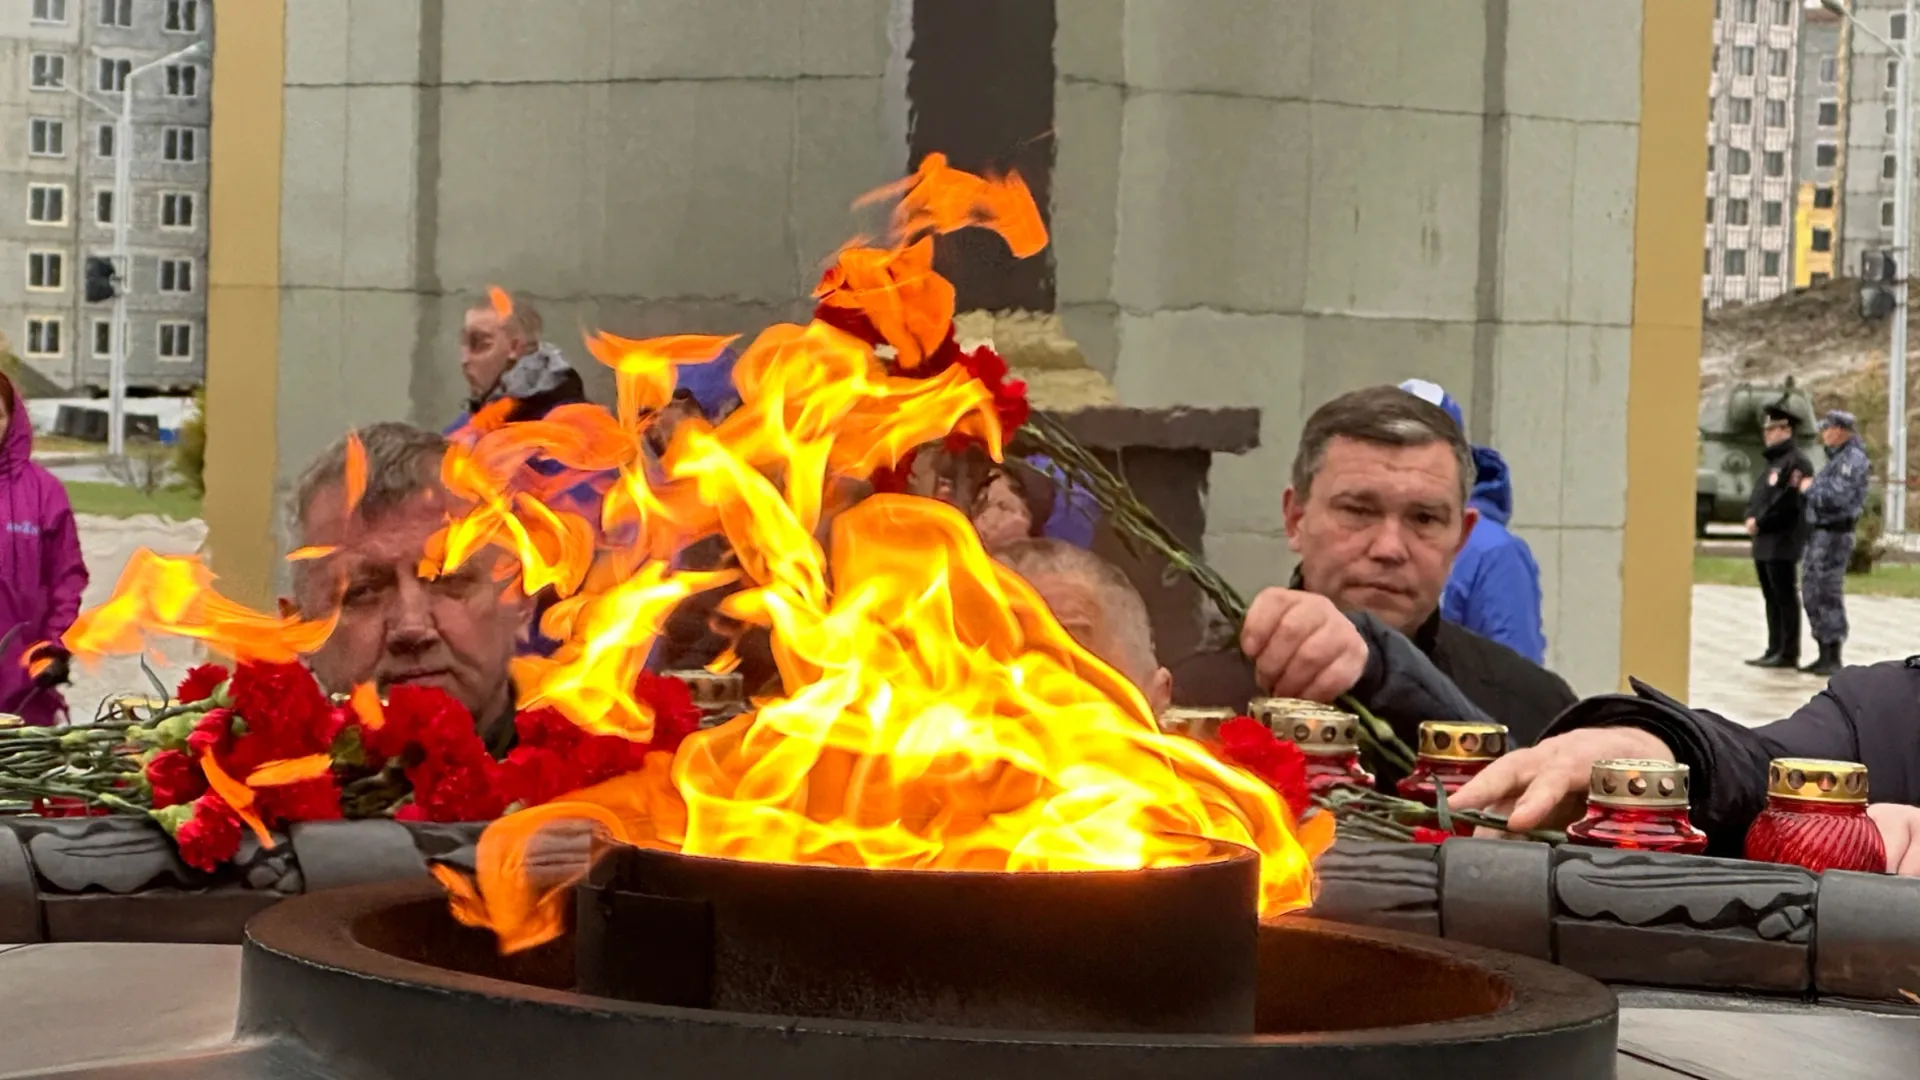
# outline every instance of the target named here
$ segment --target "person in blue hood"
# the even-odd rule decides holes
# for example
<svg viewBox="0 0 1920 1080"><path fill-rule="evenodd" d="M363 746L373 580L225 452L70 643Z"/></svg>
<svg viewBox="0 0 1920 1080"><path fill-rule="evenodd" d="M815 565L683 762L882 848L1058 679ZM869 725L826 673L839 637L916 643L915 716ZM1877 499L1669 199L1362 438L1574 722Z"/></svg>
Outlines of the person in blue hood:
<svg viewBox="0 0 1920 1080"><path fill-rule="evenodd" d="M1511 476L1503 457L1491 447L1473 446L1476 476L1469 504L1480 516L1455 560L1442 597L1441 618L1508 647L1538 664L1544 663L1546 645L1541 616L1542 600L1539 568L1526 542L1508 529L1513 507ZM1460 404L1435 383L1413 378L1400 384L1400 388L1445 410L1465 430Z"/></svg>

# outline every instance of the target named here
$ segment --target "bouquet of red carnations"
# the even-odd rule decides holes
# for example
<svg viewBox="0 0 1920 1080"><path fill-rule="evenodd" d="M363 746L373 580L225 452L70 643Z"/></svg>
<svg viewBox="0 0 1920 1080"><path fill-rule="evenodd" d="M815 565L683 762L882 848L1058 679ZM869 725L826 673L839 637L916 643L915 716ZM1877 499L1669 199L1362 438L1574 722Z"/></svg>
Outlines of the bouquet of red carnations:
<svg viewBox="0 0 1920 1080"><path fill-rule="evenodd" d="M33 811L49 816L120 813L148 814L177 841L183 862L208 872L234 857L245 828L272 847L274 829L292 822L377 817L436 822L486 821L642 767L649 751L670 752L699 725L702 715L682 681L643 672L636 696L655 712L654 738L646 743L586 731L549 708L517 714L511 744L501 757L488 750L465 707L439 689L395 687L383 702L366 690L347 701L329 700L307 669L297 664L242 663L235 671L208 664L189 671L170 703L154 708L128 706L93 724L55 728L13 728L0 731L0 800L31 800Z"/></svg>

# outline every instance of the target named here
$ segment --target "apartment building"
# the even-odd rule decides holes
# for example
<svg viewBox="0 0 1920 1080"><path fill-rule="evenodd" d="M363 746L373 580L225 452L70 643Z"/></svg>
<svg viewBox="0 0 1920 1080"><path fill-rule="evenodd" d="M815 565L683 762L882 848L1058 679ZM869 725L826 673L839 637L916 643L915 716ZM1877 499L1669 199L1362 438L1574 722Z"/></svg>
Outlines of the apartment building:
<svg viewBox="0 0 1920 1080"><path fill-rule="evenodd" d="M1801 288L1825 282L1842 271L1837 260L1842 210L1840 197L1847 165L1847 82L1851 28L1845 19L1828 11L1815 0L1804 8L1798 44L1799 53L1794 168L1796 183L1791 266L1793 287Z"/></svg>
<svg viewBox="0 0 1920 1080"><path fill-rule="evenodd" d="M85 259L110 254L115 216L128 214L130 265L121 271L128 297L127 372L130 387L166 389L197 385L204 375L210 65L206 56L149 70L134 81L132 146L118 146L113 115L99 105L118 107L130 71L212 36L212 6L199 0L7 0L0 4L0 327L14 352L57 383L78 388L106 388L112 344L112 304L88 304L84 298ZM132 153L128 205L117 205L114 190L115 158Z"/></svg>
<svg viewBox="0 0 1920 1080"><path fill-rule="evenodd" d="M1788 164L1794 148L1797 47L1801 0L1720 0L1713 32L1714 52L1710 91L1705 233L1702 296L1707 307L1769 299L1786 291L1791 280L1788 212L1796 181Z"/></svg>
<svg viewBox="0 0 1920 1080"><path fill-rule="evenodd" d="M1862 253L1894 247L1894 204L1898 164L1895 152L1897 132L1896 60L1885 42L1902 44L1915 29L1906 25L1905 0L1852 0L1851 9L1866 31L1851 28L1846 79L1847 123L1844 152L1849 162L1840 182L1839 250L1836 254L1835 273L1844 276L1858 275Z"/></svg>

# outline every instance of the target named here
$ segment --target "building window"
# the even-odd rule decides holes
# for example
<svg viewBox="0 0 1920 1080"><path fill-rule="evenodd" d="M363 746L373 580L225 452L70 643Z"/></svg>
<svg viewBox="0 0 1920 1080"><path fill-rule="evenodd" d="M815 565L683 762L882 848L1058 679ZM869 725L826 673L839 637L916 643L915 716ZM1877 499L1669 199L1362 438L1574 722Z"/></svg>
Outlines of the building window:
<svg viewBox="0 0 1920 1080"><path fill-rule="evenodd" d="M131 69L131 61L127 59L117 59L102 57L98 62L96 89L102 92L123 92Z"/></svg>
<svg viewBox="0 0 1920 1080"><path fill-rule="evenodd" d="M1770 75L1777 77L1785 77L1789 74L1791 55L1788 50L1771 50L1769 57L1769 67Z"/></svg>
<svg viewBox="0 0 1920 1080"><path fill-rule="evenodd" d="M1765 104L1765 125L1770 128L1780 128L1786 125L1786 101L1776 99L1769 99Z"/></svg>
<svg viewBox="0 0 1920 1080"><path fill-rule="evenodd" d="M1727 156L1727 170L1732 175L1749 175L1751 170L1750 155L1747 150L1739 148L1729 148Z"/></svg>
<svg viewBox="0 0 1920 1080"><path fill-rule="evenodd" d="M1773 23L1782 25L1789 24L1793 21L1793 11L1792 0L1773 0Z"/></svg>
<svg viewBox="0 0 1920 1080"><path fill-rule="evenodd" d="M1886 81L1885 85L1889 88L1893 88L1897 85L1899 69L1899 61L1888 61L1886 68Z"/></svg>
<svg viewBox="0 0 1920 1080"><path fill-rule="evenodd" d="M1714 197L1710 195L1705 199L1705 220L1707 224L1712 224L1715 219L1715 211L1716 201Z"/></svg>
<svg viewBox="0 0 1920 1080"><path fill-rule="evenodd" d="M1763 203L1763 223L1768 226L1780 226L1783 222L1783 203L1778 200L1768 200Z"/></svg>
<svg viewBox="0 0 1920 1080"><path fill-rule="evenodd" d="M192 359L193 328L191 323L162 322L158 325L159 339L158 356L164 360L184 361Z"/></svg>
<svg viewBox="0 0 1920 1080"><path fill-rule="evenodd" d="M1834 205L1834 188L1827 185L1815 186L1813 197L1813 207L1819 209L1831 209Z"/></svg>
<svg viewBox="0 0 1920 1080"><path fill-rule="evenodd" d="M1713 48L1711 59L1711 64L1710 71L1716 73L1720 70L1721 52L1720 46L1716 44Z"/></svg>
<svg viewBox="0 0 1920 1080"><path fill-rule="evenodd" d="M1703 266L1703 274L1711 275L1713 268L1713 253L1710 247L1704 251Z"/></svg>
<svg viewBox="0 0 1920 1080"><path fill-rule="evenodd" d="M114 192L110 189L97 189L95 199L95 223L101 225L112 225L114 218Z"/></svg>
<svg viewBox="0 0 1920 1080"><path fill-rule="evenodd" d="M1837 57L1823 57L1820 63L1819 76L1821 84L1832 85L1837 84Z"/></svg>
<svg viewBox="0 0 1920 1080"><path fill-rule="evenodd" d="M113 344L112 324L109 320L97 319L92 322L92 356L103 358L111 356Z"/></svg>
<svg viewBox="0 0 1920 1080"><path fill-rule="evenodd" d="M1819 167L1830 167L1834 165L1837 159L1837 145L1829 142L1816 143L1815 163Z"/></svg>
<svg viewBox="0 0 1920 1080"><path fill-rule="evenodd" d="M1817 126L1828 128L1837 127L1838 117L1838 101L1823 101L1818 103Z"/></svg>
<svg viewBox="0 0 1920 1080"><path fill-rule="evenodd" d="M1746 23L1752 23L1757 21L1758 0L1738 0L1736 20Z"/></svg>
<svg viewBox="0 0 1920 1080"><path fill-rule="evenodd" d="M1730 225L1743 226L1749 224L1749 205L1747 199L1728 199L1726 223Z"/></svg>
<svg viewBox="0 0 1920 1080"><path fill-rule="evenodd" d="M166 161L188 163L197 161L197 131L192 128L182 128L170 127L163 130L163 156Z"/></svg>
<svg viewBox="0 0 1920 1080"><path fill-rule="evenodd" d="M1752 122L1752 100L1748 98L1733 98L1731 105L1731 122L1736 125L1746 125Z"/></svg>
<svg viewBox="0 0 1920 1080"><path fill-rule="evenodd" d="M1750 46L1739 46L1734 49L1734 65L1736 74L1749 76L1754 74L1755 66L1754 48Z"/></svg>
<svg viewBox="0 0 1920 1080"><path fill-rule="evenodd" d="M171 32L188 33L198 32L199 0L167 0L164 21L164 29Z"/></svg>
<svg viewBox="0 0 1920 1080"><path fill-rule="evenodd" d="M64 286L64 257L62 253L50 251L34 251L28 253L27 288L40 291L60 291Z"/></svg>
<svg viewBox="0 0 1920 1080"><path fill-rule="evenodd" d="M1723 266L1725 274L1732 275L1744 275L1746 271L1746 250L1737 248L1728 248L1724 254Z"/></svg>
<svg viewBox="0 0 1920 1080"><path fill-rule="evenodd" d="M110 123L97 125L95 149L96 156L103 158L110 158L114 156L115 150L115 126Z"/></svg>
<svg viewBox="0 0 1920 1080"><path fill-rule="evenodd" d="M1897 174L1897 156L1892 154L1883 155L1882 173L1883 179L1894 179Z"/></svg>
<svg viewBox="0 0 1920 1080"><path fill-rule="evenodd" d="M188 259L160 259L158 266L158 291L165 293L191 293L193 289L193 262Z"/></svg>
<svg viewBox="0 0 1920 1080"><path fill-rule="evenodd" d="M1708 146L1707 170L1710 174L1715 170L1716 156L1716 147L1710 143Z"/></svg>
<svg viewBox="0 0 1920 1080"><path fill-rule="evenodd" d="M99 0L99 22L100 26L128 28L132 26L132 0Z"/></svg>
<svg viewBox="0 0 1920 1080"><path fill-rule="evenodd" d="M191 98L197 96L197 74L198 68L192 65L169 65L166 69L166 96Z"/></svg>
<svg viewBox="0 0 1920 1080"><path fill-rule="evenodd" d="M43 357L60 356L62 349L62 320L57 317L37 317L27 319L26 352L28 356Z"/></svg>
<svg viewBox="0 0 1920 1080"><path fill-rule="evenodd" d="M56 54L36 53L31 56L31 72L30 87L35 90L56 90L64 87L65 81L66 57Z"/></svg>
<svg viewBox="0 0 1920 1080"><path fill-rule="evenodd" d="M1764 155L1764 161L1765 175L1771 177L1780 177L1785 175L1785 160L1783 151L1767 151Z"/></svg>
<svg viewBox="0 0 1920 1080"><path fill-rule="evenodd" d="M63 185L41 184L29 184L28 219L32 223L48 225L62 225L66 223L66 200L67 188Z"/></svg>
<svg viewBox="0 0 1920 1080"><path fill-rule="evenodd" d="M67 0L33 0L31 21L38 23L47 23L64 24L67 20Z"/></svg>
<svg viewBox="0 0 1920 1080"><path fill-rule="evenodd" d="M1880 221L1883 228L1891 229L1894 225L1895 211L1895 203L1890 200L1882 200L1880 207Z"/></svg>
<svg viewBox="0 0 1920 1080"><path fill-rule="evenodd" d="M1903 40L1907 34L1906 16L1904 12L1895 12L1889 15L1889 36L1895 40Z"/></svg>
<svg viewBox="0 0 1920 1080"><path fill-rule="evenodd" d="M1897 112L1894 108L1885 109L1885 116L1884 120L1885 128L1885 134L1891 136L1895 134L1897 129Z"/></svg>
<svg viewBox="0 0 1920 1080"><path fill-rule="evenodd" d="M185 193L166 193L161 196L161 226L167 228L190 229L194 224L195 202L193 194Z"/></svg>
<svg viewBox="0 0 1920 1080"><path fill-rule="evenodd" d="M65 153L64 146L64 124L62 120L46 118L31 118L30 123L29 153L33 156L52 157L63 157Z"/></svg>
<svg viewBox="0 0 1920 1080"><path fill-rule="evenodd" d="M1811 232L1811 241L1810 246L1812 251L1824 253L1832 250L1832 234L1830 230L1822 228L1813 228Z"/></svg>
<svg viewBox="0 0 1920 1080"><path fill-rule="evenodd" d="M1768 251L1763 253L1763 261L1762 272L1764 276L1776 277L1780 274L1781 266L1781 254L1776 251Z"/></svg>

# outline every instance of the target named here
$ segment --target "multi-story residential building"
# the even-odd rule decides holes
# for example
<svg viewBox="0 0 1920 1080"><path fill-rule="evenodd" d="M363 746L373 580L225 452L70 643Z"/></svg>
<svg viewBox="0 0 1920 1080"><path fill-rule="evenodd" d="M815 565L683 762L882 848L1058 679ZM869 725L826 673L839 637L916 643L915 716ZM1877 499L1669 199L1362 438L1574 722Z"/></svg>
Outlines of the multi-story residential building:
<svg viewBox="0 0 1920 1080"><path fill-rule="evenodd" d="M1898 167L1896 154L1897 120L1895 85L1898 66L1891 51L1875 35L1900 44L1917 28L1906 26L1905 0L1852 0L1851 9L1862 25L1873 33L1850 28L1846 75L1847 128L1844 151L1850 166L1843 170L1836 275L1857 275L1862 253L1894 247L1894 200Z"/></svg>
<svg viewBox="0 0 1920 1080"><path fill-rule="evenodd" d="M1836 261L1842 209L1840 198L1847 166L1847 81L1851 25L1813 0L1803 10L1799 41L1796 123L1794 225L1791 266L1793 286L1801 288L1825 282L1843 271Z"/></svg>
<svg viewBox="0 0 1920 1080"><path fill-rule="evenodd" d="M122 274L128 292L127 373L130 387L168 388L195 385L203 379L210 65L205 57L150 70L134 85L133 146L117 146L113 116L86 99L118 105L129 70L211 37L211 5L198 0L7 0L0 4L0 325L16 353L56 382L78 388L106 387L112 345L111 304L88 304L84 298L85 259L111 253L114 215L130 215L130 265ZM115 156L133 153L127 206L115 204Z"/></svg>
<svg viewBox="0 0 1920 1080"><path fill-rule="evenodd" d="M1784 292L1790 285L1788 208L1795 183L1787 162L1794 148L1796 48L1801 0L1720 0L1713 33L1714 59L1710 88L1705 245L1702 284L1703 302L1709 306L1769 299Z"/></svg>

